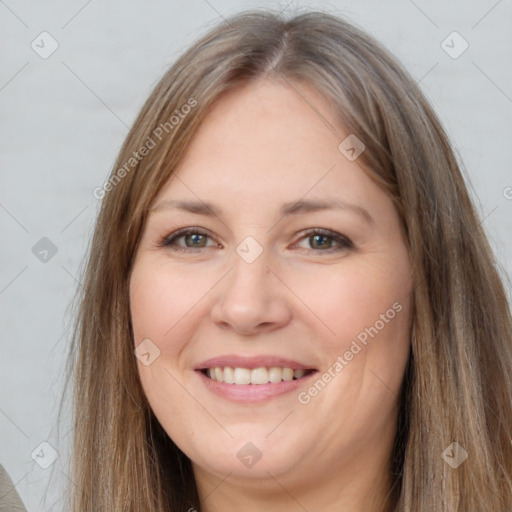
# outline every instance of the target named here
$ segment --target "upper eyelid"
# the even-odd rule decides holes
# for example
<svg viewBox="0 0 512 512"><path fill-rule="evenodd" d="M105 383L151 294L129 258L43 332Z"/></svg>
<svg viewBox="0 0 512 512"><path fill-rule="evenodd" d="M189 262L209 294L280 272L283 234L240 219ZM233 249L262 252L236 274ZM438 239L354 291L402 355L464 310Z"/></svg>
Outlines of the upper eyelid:
<svg viewBox="0 0 512 512"><path fill-rule="evenodd" d="M182 228L175 231L163 237L164 241L170 240L174 240L183 236L190 234L196 233L201 234L207 236L212 239L216 238L207 230L203 228L189 227L191 228Z"/></svg>

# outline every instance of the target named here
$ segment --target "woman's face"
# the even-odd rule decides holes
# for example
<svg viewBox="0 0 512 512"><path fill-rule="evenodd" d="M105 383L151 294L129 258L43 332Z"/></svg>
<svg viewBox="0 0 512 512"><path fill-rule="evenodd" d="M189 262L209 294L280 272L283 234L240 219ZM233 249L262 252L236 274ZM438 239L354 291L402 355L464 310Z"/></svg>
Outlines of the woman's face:
<svg viewBox="0 0 512 512"><path fill-rule="evenodd" d="M144 230L131 277L130 296L134 335L143 390L162 427L193 463L196 476L218 482L229 474L232 478L275 479L285 487L314 485L315 481L345 474L355 477L387 468L396 427L398 394L409 353L410 339L411 279L408 253L392 202L361 169L351 138L339 149L340 143L350 134L338 129L329 104L311 88L300 85L301 94L276 82L264 81L230 91L218 100L202 124L177 171L156 199ZM178 231L189 227L189 235Z"/></svg>

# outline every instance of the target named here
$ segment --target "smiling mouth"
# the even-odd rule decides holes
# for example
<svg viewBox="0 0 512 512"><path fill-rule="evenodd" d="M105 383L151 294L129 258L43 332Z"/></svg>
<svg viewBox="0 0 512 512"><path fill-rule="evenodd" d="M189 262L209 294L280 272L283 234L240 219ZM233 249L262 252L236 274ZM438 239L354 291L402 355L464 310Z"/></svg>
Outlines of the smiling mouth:
<svg viewBox="0 0 512 512"><path fill-rule="evenodd" d="M247 385L251 384L256 385L275 384L283 381L287 382L300 379L307 376L316 371L312 369L294 369L287 367L260 367L251 369L238 367L218 367L202 369L201 372L207 377L214 381L221 383L239 385Z"/></svg>

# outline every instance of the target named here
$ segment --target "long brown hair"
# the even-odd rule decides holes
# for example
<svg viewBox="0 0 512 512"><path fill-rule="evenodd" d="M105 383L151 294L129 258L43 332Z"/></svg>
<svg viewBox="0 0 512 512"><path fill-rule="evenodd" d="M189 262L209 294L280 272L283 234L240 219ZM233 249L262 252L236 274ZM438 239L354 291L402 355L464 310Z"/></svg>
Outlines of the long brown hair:
<svg viewBox="0 0 512 512"><path fill-rule="evenodd" d="M392 511L399 512L512 511L512 322L510 309L496 262L466 188L464 178L442 126L414 81L379 43L346 21L322 12L303 12L286 21L270 10L243 12L217 25L185 52L162 78L143 107L125 141L110 178L96 195L104 196L84 272L70 361L74 382L74 431L72 511L177 512L200 507L190 461L170 440L153 415L140 384L133 349L128 287L131 268L149 207L164 184L171 177L201 121L222 92L252 80L270 78L286 82L300 94L300 83L311 85L329 100L340 124L367 146L360 158L361 165L394 201L406 234L414 277L411 353L404 381L393 461ZM442 452L455 441L469 454L467 460L456 469L443 461Z"/></svg>

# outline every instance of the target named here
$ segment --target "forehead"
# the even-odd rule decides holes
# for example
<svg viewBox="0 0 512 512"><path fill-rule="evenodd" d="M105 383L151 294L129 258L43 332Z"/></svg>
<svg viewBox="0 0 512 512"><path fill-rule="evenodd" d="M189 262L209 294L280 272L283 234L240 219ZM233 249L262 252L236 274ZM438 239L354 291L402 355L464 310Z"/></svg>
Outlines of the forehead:
<svg viewBox="0 0 512 512"><path fill-rule="evenodd" d="M213 104L193 139L189 148L189 159L211 157L246 160L245 167L249 167L251 161L268 163L286 161L293 164L305 156L319 158L323 155L327 158L338 157L338 140L344 130L335 122L329 102L311 87L303 84L293 83L288 84L269 80L264 80L247 84L226 92Z"/></svg>
<svg viewBox="0 0 512 512"><path fill-rule="evenodd" d="M225 93L213 104L191 142L173 177L159 194L159 198L178 197L182 199L209 200L247 208L251 205L266 208L279 199L279 203L303 199L342 199L348 197L357 201L376 191L375 186L356 161L349 161L338 149L339 144L349 134L335 121L331 104L310 86L295 83L289 84L266 80L245 85Z"/></svg>

